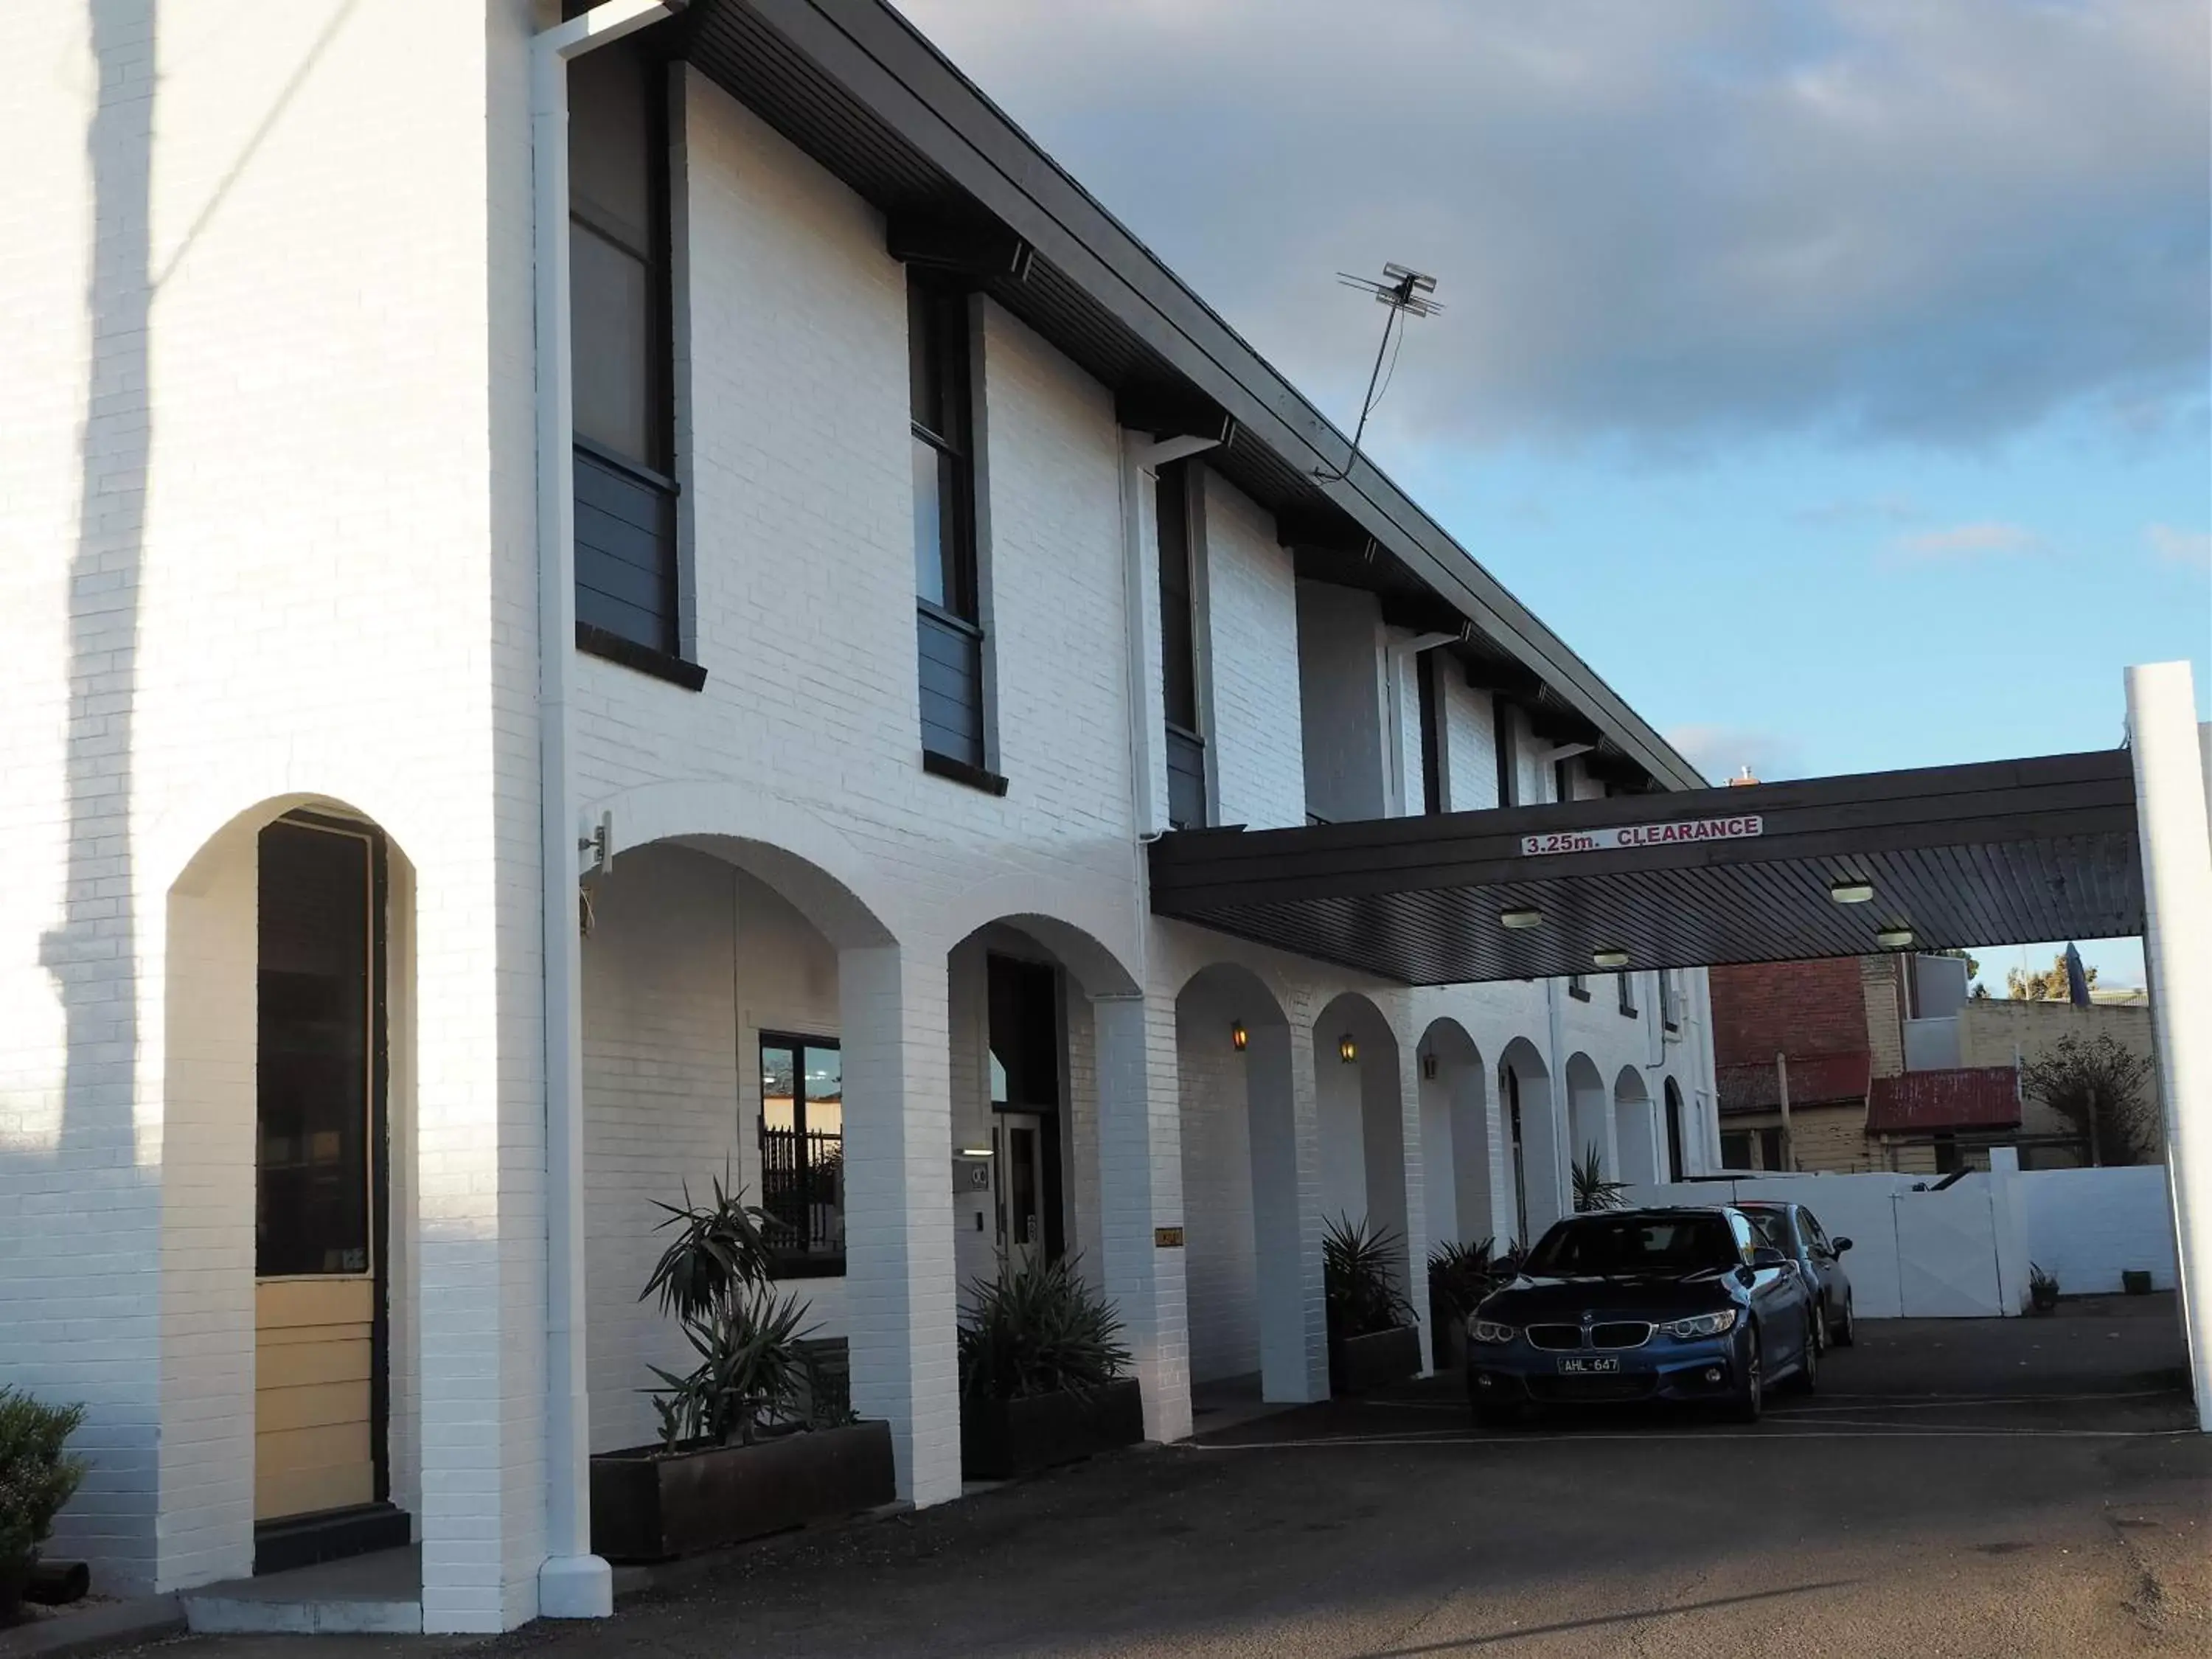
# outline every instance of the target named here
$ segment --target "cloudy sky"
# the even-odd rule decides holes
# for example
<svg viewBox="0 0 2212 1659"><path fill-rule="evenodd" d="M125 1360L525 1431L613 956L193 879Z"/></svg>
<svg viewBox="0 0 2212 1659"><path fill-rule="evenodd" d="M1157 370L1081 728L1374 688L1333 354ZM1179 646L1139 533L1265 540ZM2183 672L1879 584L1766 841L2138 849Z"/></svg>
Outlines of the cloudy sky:
<svg viewBox="0 0 2212 1659"><path fill-rule="evenodd" d="M1414 325L1369 434L1373 457L1712 776L1748 764L1768 778L2110 746L2121 738L2123 666L2187 655L2212 704L2212 470L2207 355L2212 353L2212 47L2204 0L902 0L916 23L1258 348L1347 428L1357 413L1382 313L1334 281L1396 260L1437 274L1444 314ZM2139 973L2125 951L2106 954L2115 978Z"/></svg>

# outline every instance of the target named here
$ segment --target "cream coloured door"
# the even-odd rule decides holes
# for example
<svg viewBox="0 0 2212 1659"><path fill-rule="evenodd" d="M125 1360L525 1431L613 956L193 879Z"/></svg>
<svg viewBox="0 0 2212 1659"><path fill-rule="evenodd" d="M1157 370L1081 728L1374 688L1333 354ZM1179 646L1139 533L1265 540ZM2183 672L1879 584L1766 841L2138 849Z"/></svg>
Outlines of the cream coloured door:
<svg viewBox="0 0 2212 1659"><path fill-rule="evenodd" d="M294 815L267 826L260 838L257 1073L257 1284L255 1518L259 1522L367 1504L380 1498L378 1178L381 1085L378 1000L380 848L367 828Z"/></svg>

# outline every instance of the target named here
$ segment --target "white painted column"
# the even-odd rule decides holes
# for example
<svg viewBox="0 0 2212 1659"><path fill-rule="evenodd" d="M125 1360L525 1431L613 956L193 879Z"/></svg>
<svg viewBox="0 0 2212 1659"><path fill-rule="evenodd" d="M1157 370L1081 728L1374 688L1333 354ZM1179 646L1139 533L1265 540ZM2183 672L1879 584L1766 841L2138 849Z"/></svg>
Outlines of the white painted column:
<svg viewBox="0 0 2212 1659"><path fill-rule="evenodd" d="M1397 1174L1403 1193L1406 1278L1401 1288L1413 1310L1419 1329L1422 1375L1430 1374L1431 1353L1431 1312L1426 1282L1426 1264L1429 1245L1419 1059L1415 1042L1402 1039L1398 1042L1397 1087L1403 1151Z"/></svg>
<svg viewBox="0 0 2212 1659"><path fill-rule="evenodd" d="M853 1404L862 1417L888 1419L892 1429L899 1492L919 1507L957 1498L961 1486L946 963L942 952L915 952L894 945L843 950L838 957L843 1071L847 1295Z"/></svg>
<svg viewBox="0 0 2212 1659"><path fill-rule="evenodd" d="M574 649L574 423L570 328L568 62L671 15L661 0L611 0L536 34L531 54L539 653L540 860L546 1090L545 1147L546 1318L544 1557L538 1573L537 1613L550 1618L600 1618L612 1614L612 1571L590 1547L580 963L573 750L568 720L568 665Z"/></svg>
<svg viewBox="0 0 2212 1659"><path fill-rule="evenodd" d="M1313 1032L1310 1025L1296 1023L1254 1033L1247 1060L1247 1090L1252 1163L1263 1398L1271 1401L1297 1402L1327 1399L1328 1393L1326 1317L1321 1256L1322 1226Z"/></svg>
<svg viewBox="0 0 2212 1659"><path fill-rule="evenodd" d="M2129 668L2127 695L2147 914L2145 945L2160 1084L2166 1107L2166 1152L2176 1235L2181 1310L2189 1350L2200 1428L2212 1433L2212 831L2208 831L2208 782L2189 665L2176 661Z"/></svg>
<svg viewBox="0 0 2212 1659"><path fill-rule="evenodd" d="M1093 999L1097 1050L1102 1264L1105 1290L1121 1316L1143 1392L1146 1437L1161 1442L1187 1438L1192 1427L1184 1249L1180 1243L1163 1244L1158 1230L1171 1229L1178 1239L1183 1224L1176 1016L1172 1004L1157 1007L1139 994Z"/></svg>

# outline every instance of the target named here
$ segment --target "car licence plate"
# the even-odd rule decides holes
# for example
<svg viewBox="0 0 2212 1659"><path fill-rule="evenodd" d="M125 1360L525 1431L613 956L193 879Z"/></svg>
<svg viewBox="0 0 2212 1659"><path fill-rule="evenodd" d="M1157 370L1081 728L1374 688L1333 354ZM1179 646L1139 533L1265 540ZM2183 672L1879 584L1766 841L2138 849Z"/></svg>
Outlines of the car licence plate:
<svg viewBox="0 0 2212 1659"><path fill-rule="evenodd" d="M1559 1373L1572 1375L1606 1374L1616 1373L1620 1370L1618 1358L1605 1357L1601 1358L1560 1358L1557 1363Z"/></svg>

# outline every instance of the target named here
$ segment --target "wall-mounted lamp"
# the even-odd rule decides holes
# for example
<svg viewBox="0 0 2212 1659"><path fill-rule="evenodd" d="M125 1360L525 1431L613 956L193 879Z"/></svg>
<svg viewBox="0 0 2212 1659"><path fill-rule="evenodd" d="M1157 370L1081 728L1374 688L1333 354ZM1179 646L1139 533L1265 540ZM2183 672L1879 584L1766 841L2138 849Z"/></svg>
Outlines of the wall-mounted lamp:
<svg viewBox="0 0 2212 1659"><path fill-rule="evenodd" d="M1340 1037L1338 1051L1340 1060L1347 1064L1356 1062L1358 1056L1357 1044L1352 1035L1347 1033Z"/></svg>
<svg viewBox="0 0 2212 1659"><path fill-rule="evenodd" d="M1247 1049L1249 1042L1249 1033L1245 1025L1240 1021L1232 1023L1231 1032L1231 1041L1232 1048L1240 1054Z"/></svg>
<svg viewBox="0 0 2212 1659"><path fill-rule="evenodd" d="M1908 927L1892 927L1878 931L1875 936L1876 943L1884 949L1900 950L1911 947L1915 942L1915 933Z"/></svg>
<svg viewBox="0 0 2212 1659"><path fill-rule="evenodd" d="M994 1148L988 1145L962 1146L959 1156L974 1158L987 1158L994 1156Z"/></svg>
<svg viewBox="0 0 2212 1659"><path fill-rule="evenodd" d="M1870 883L1855 879L1843 879L1832 883L1829 891L1832 900L1839 904L1858 904L1870 902L1874 896L1874 888Z"/></svg>
<svg viewBox="0 0 2212 1659"><path fill-rule="evenodd" d="M1432 1051L1420 1055L1420 1074L1425 1080L1435 1080L1439 1075L1439 1057Z"/></svg>
<svg viewBox="0 0 2212 1659"><path fill-rule="evenodd" d="M1528 908L1504 911L1499 915L1499 924L1505 929L1515 931L1532 930L1540 927L1543 920L1541 910Z"/></svg>
<svg viewBox="0 0 2212 1659"><path fill-rule="evenodd" d="M1593 953L1592 960L1595 966L1602 969L1615 970L1626 968L1630 961L1629 952L1616 949L1601 949Z"/></svg>

